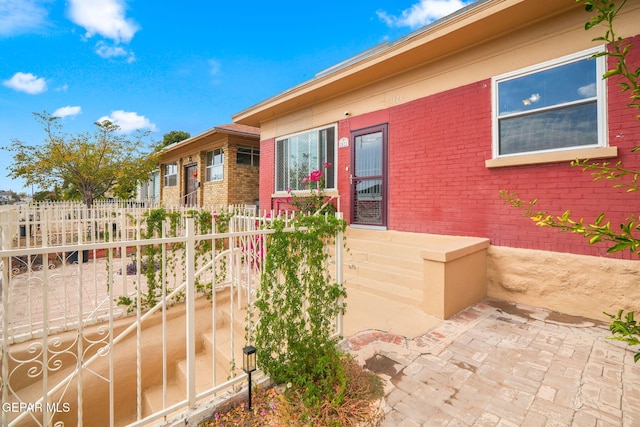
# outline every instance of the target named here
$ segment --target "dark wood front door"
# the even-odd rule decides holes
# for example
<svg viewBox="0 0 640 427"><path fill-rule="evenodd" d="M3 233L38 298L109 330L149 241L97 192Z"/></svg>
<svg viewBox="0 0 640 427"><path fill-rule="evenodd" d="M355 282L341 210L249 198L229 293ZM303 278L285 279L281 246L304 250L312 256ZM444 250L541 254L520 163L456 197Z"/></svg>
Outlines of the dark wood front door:
<svg viewBox="0 0 640 427"><path fill-rule="evenodd" d="M387 125L385 124L352 132L352 139L351 192L352 198L351 219L353 224L357 224L377 226L386 226L387 215L387 166L386 162L387 142Z"/></svg>
<svg viewBox="0 0 640 427"><path fill-rule="evenodd" d="M197 164L191 164L186 166L185 165L184 176L184 181L185 185L184 192L184 204L187 206L197 206L197 184L198 180L197 173Z"/></svg>

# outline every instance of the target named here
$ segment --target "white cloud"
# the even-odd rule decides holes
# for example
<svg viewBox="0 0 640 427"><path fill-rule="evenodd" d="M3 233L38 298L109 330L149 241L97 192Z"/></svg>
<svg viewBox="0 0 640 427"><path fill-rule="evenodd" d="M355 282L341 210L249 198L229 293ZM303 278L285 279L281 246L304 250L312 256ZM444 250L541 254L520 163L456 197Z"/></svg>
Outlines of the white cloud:
<svg viewBox="0 0 640 427"><path fill-rule="evenodd" d="M581 96L586 98L591 97L595 97L597 94L597 88L596 83L592 83L590 84L585 86L579 87L578 92Z"/></svg>
<svg viewBox="0 0 640 427"><path fill-rule="evenodd" d="M43 6L49 0L2 0L0 3L0 36L11 36L39 30L47 25L48 10Z"/></svg>
<svg viewBox="0 0 640 427"><path fill-rule="evenodd" d="M421 27L450 14L462 8L472 2L468 0L420 0L420 1L402 12L400 16L393 16L384 11L377 11L377 16L390 27L405 27L416 28Z"/></svg>
<svg viewBox="0 0 640 427"><path fill-rule="evenodd" d="M30 73L17 72L12 78L3 82L4 85L15 90L31 94L38 94L47 90L46 80L44 78L40 78Z"/></svg>
<svg viewBox="0 0 640 427"><path fill-rule="evenodd" d="M126 18L125 13L126 3L122 0L69 0L69 14L72 21L86 30L86 37L89 38L97 34L105 38L110 39L117 43L125 42L126 43L130 41L138 30L138 26L133 20Z"/></svg>
<svg viewBox="0 0 640 427"><path fill-rule="evenodd" d="M68 85L66 84L63 85L54 89L57 92L67 92L68 88Z"/></svg>
<svg viewBox="0 0 640 427"><path fill-rule="evenodd" d="M51 115L54 117L58 117L62 118L70 116L75 116L81 113L81 107L79 106L66 106L64 107L59 108Z"/></svg>
<svg viewBox="0 0 640 427"><path fill-rule="evenodd" d="M122 133L127 134L137 130L147 129L153 132L157 131L156 125L150 122L149 119L144 116L139 115L135 112L128 112L121 110L112 111L111 116L104 116L96 121L100 123L107 120L119 126Z"/></svg>
<svg viewBox="0 0 640 427"><path fill-rule="evenodd" d="M221 66L220 62L214 59L210 59L212 60L209 60L209 64L211 75L215 77L219 75L221 70Z"/></svg>
<svg viewBox="0 0 640 427"><path fill-rule="evenodd" d="M125 58L128 63L135 61L135 57L134 53L127 50L120 46L110 46L105 43L101 41L96 46L96 53L103 58L117 58L121 57Z"/></svg>

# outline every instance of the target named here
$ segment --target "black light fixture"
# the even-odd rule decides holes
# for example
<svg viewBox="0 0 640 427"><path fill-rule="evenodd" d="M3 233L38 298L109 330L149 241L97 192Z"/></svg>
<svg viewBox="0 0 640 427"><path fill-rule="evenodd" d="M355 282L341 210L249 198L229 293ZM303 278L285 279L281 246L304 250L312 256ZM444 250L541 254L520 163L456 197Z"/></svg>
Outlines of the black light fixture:
<svg viewBox="0 0 640 427"><path fill-rule="evenodd" d="M243 368L244 372L248 374L248 410L251 411L252 409L252 389L251 376L252 372L256 370L256 349L254 346L250 345L243 348Z"/></svg>

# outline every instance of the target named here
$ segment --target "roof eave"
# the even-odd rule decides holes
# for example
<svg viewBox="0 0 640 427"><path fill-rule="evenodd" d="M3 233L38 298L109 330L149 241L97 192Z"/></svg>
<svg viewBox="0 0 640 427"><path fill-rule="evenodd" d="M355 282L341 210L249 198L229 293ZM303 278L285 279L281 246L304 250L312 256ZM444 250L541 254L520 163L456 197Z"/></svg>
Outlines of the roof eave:
<svg viewBox="0 0 640 427"><path fill-rule="evenodd" d="M479 41L491 39L523 26L571 8L582 7L573 0L481 0L414 32L380 49L372 49L372 53L355 62L343 61L344 66L336 66L319 73L315 77L233 115L232 120L237 123L258 127L262 123L308 106L321 100L328 99L429 62L467 48L472 44L469 40Z"/></svg>

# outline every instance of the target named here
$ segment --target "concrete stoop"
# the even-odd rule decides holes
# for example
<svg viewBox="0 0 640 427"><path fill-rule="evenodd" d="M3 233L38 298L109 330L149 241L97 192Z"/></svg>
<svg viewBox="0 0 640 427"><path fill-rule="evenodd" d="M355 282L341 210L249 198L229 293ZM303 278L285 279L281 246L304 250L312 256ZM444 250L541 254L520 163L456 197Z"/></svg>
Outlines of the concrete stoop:
<svg viewBox="0 0 640 427"><path fill-rule="evenodd" d="M448 318L469 306L483 299L487 293L486 270L486 252L489 245L489 239L471 237L449 236L421 233L414 233L349 227L346 234L348 252L344 255L344 278L349 288L381 297L389 301L410 305L432 316L442 319Z"/></svg>

